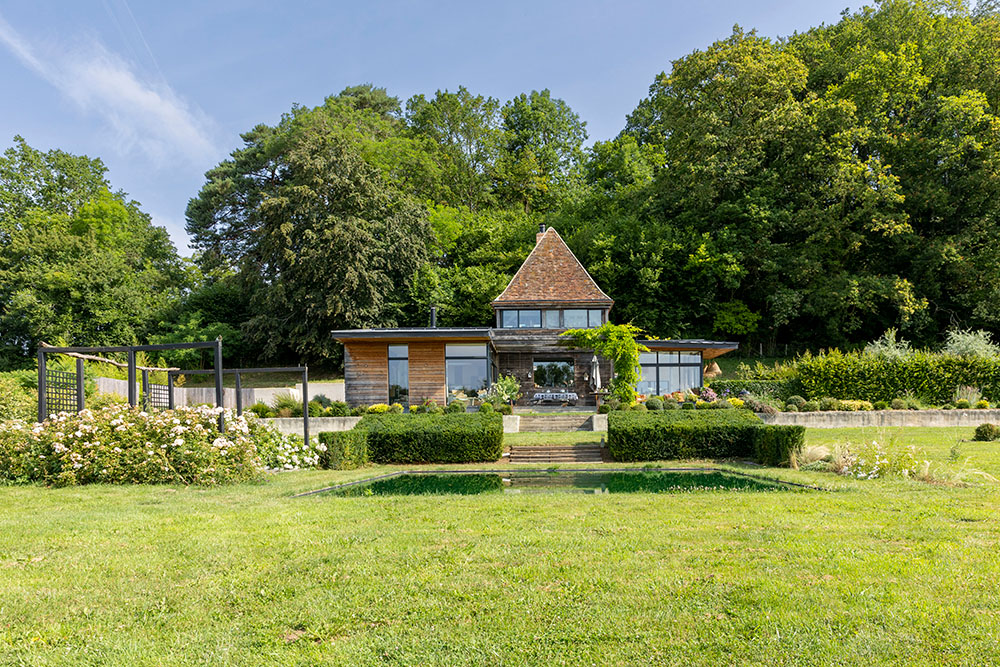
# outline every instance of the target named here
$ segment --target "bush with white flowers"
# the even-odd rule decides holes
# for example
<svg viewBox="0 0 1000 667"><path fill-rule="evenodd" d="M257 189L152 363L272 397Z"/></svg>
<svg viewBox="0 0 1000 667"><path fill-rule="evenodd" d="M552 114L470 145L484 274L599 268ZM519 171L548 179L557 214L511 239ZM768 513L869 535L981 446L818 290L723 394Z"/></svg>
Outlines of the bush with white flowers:
<svg viewBox="0 0 1000 667"><path fill-rule="evenodd" d="M266 467L279 467L283 451L296 446L290 438L280 435L250 414L240 417L226 412L224 433L218 432L217 419L223 409L204 406L153 412L118 404L98 410L85 410L79 413L60 413L36 424L15 420L0 423L0 480L17 483L38 482L60 486L96 483L124 484L137 483L160 483L209 485L250 480L260 475ZM296 455L302 467L315 464L304 453Z"/></svg>
<svg viewBox="0 0 1000 667"><path fill-rule="evenodd" d="M883 444L873 440L856 445L852 444L848 446L847 459L847 464L844 470L844 474L862 479L873 479L890 476L913 477L919 469L914 447L899 446L892 443Z"/></svg>

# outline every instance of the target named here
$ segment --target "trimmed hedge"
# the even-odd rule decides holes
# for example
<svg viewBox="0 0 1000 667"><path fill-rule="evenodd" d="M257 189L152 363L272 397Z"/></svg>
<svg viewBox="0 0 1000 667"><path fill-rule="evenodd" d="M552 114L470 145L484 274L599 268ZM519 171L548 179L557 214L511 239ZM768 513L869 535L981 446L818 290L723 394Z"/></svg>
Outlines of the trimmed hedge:
<svg viewBox="0 0 1000 667"><path fill-rule="evenodd" d="M608 448L615 461L646 461L699 458L752 458L766 465L784 465L789 462L791 453L803 445L805 427L766 425L754 414L745 410L718 411L630 413L616 412L609 415Z"/></svg>
<svg viewBox="0 0 1000 667"><path fill-rule="evenodd" d="M320 452L319 464L321 468L343 470L363 467L369 463L366 431L360 427L345 431L329 432L321 432L318 437L320 442L326 449Z"/></svg>
<svg viewBox="0 0 1000 667"><path fill-rule="evenodd" d="M1000 400L1000 359L968 358L929 352L916 352L899 359L891 359L883 356L833 351L823 355L801 357L795 364L804 394L810 398L829 396L834 398L889 402L900 396L911 393L928 402L939 404L951 401L958 386L970 386L980 388L984 397L992 401Z"/></svg>
<svg viewBox="0 0 1000 667"><path fill-rule="evenodd" d="M503 422L500 414L477 413L380 415L365 415L356 428L366 431L367 450L371 461L378 463L454 463L496 461L502 455L503 435Z"/></svg>

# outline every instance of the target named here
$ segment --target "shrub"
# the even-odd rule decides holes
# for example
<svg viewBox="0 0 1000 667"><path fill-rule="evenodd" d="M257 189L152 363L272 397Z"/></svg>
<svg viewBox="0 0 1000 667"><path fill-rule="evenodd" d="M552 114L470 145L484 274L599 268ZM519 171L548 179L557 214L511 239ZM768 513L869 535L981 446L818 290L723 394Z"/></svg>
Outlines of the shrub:
<svg viewBox="0 0 1000 667"><path fill-rule="evenodd" d="M798 412L799 410L795 403L790 403L785 406L784 412Z"/></svg>
<svg viewBox="0 0 1000 667"><path fill-rule="evenodd" d="M509 404L504 404L496 406L496 412L502 415L510 415L513 413L512 408Z"/></svg>
<svg viewBox="0 0 1000 667"><path fill-rule="evenodd" d="M320 394L313 396L310 402L315 402L319 403L324 410L332 406L333 401L323 394Z"/></svg>
<svg viewBox="0 0 1000 667"><path fill-rule="evenodd" d="M815 412L820 410L820 405L818 401L807 401L798 408L802 412Z"/></svg>
<svg viewBox="0 0 1000 667"><path fill-rule="evenodd" d="M651 397L644 403L649 410L658 411L662 410L664 404L663 400L657 397Z"/></svg>
<svg viewBox="0 0 1000 667"><path fill-rule="evenodd" d="M0 374L0 421L16 419L34 423L37 418L38 403L37 398L37 392L24 387L19 378L6 374Z"/></svg>
<svg viewBox="0 0 1000 667"><path fill-rule="evenodd" d="M495 409L493 404L489 402L485 402L479 406L479 412L483 414L489 414L495 412Z"/></svg>
<svg viewBox="0 0 1000 667"><path fill-rule="evenodd" d="M973 440L984 442L995 441L1000 438L1000 427L991 423L982 423L975 430Z"/></svg>
<svg viewBox="0 0 1000 667"><path fill-rule="evenodd" d="M303 411L302 401L286 392L275 396L272 402L272 408L277 415L283 417L303 417Z"/></svg>
<svg viewBox="0 0 1000 667"><path fill-rule="evenodd" d="M388 412L394 414L402 414L404 411L404 407L399 402L390 404Z"/></svg>
<svg viewBox="0 0 1000 667"><path fill-rule="evenodd" d="M258 401L247 409L247 411L253 413L259 418L269 418L273 417L275 413L264 403L262 401Z"/></svg>
<svg viewBox="0 0 1000 667"><path fill-rule="evenodd" d="M457 413L466 413L466 402L461 400L454 400L447 405L446 412L450 414Z"/></svg>
<svg viewBox="0 0 1000 667"><path fill-rule="evenodd" d="M326 409L325 416L340 417L348 416L350 413L350 409L347 403L342 401L331 401L329 405Z"/></svg>
<svg viewBox="0 0 1000 667"><path fill-rule="evenodd" d="M986 399L976 402L974 407L977 409L990 409L990 404Z"/></svg>
<svg viewBox="0 0 1000 667"><path fill-rule="evenodd" d="M979 401L982 397L982 393L978 388L969 386L961 386L956 388L953 397L953 401L966 400L970 405Z"/></svg>
<svg viewBox="0 0 1000 667"><path fill-rule="evenodd" d="M871 402L858 400L839 400L840 409L844 411L871 411L875 408Z"/></svg>
<svg viewBox="0 0 1000 667"><path fill-rule="evenodd" d="M722 399L717 399L708 405L712 409L734 409L734 407L729 401Z"/></svg>
<svg viewBox="0 0 1000 667"><path fill-rule="evenodd" d="M648 411L647 406L643 403L636 403L629 405L628 409L631 411L644 412Z"/></svg>
<svg viewBox="0 0 1000 667"><path fill-rule="evenodd" d="M874 410L885 410L889 409L889 402L882 400L873 402L873 406Z"/></svg>
<svg viewBox="0 0 1000 667"><path fill-rule="evenodd" d="M427 412L426 406L421 404L422 405L410 405L410 414L423 414Z"/></svg>
<svg viewBox="0 0 1000 667"><path fill-rule="evenodd" d="M903 410L907 409L907 403L904 399L896 398L891 401L890 406L892 410Z"/></svg>
<svg viewBox="0 0 1000 667"><path fill-rule="evenodd" d="M350 412L350 416L361 416L366 414L366 408L358 406L360 407L351 408Z"/></svg>
<svg viewBox="0 0 1000 667"><path fill-rule="evenodd" d="M597 411L598 414L607 414L611 412L610 406L606 403L602 403L602 404L598 406Z"/></svg>
<svg viewBox="0 0 1000 667"><path fill-rule="evenodd" d="M755 458L768 465L776 465L789 462L792 452L801 447L805 428L796 426L769 426L762 423L759 418L747 411L732 410L699 413L667 412L639 414L623 413L612 414L609 419L608 445L613 458L618 461L645 461L692 458L717 458L740 457Z"/></svg>
<svg viewBox="0 0 1000 667"><path fill-rule="evenodd" d="M787 399L787 403L793 405L797 408L801 408L803 404L806 404L806 399L801 396L797 395L793 395Z"/></svg>
<svg viewBox="0 0 1000 667"><path fill-rule="evenodd" d="M752 396L748 396L744 401L745 407L755 413L769 414L773 414L777 413L777 409L756 397Z"/></svg>
<svg viewBox="0 0 1000 667"><path fill-rule="evenodd" d="M158 483L207 485L250 480L258 476L269 459L277 458L281 450L296 447L294 440L280 435L250 413L239 417L231 413L226 414L226 430L221 435L217 429L217 418L222 409L201 407L149 413L123 405L114 405L97 411L85 410L79 413L61 413L34 427L18 420L0 423L0 478L10 481L67 485L97 483L127 484L136 483Z"/></svg>
<svg viewBox="0 0 1000 667"><path fill-rule="evenodd" d="M689 401L684 401L680 406L682 410L692 410L696 409L696 403Z"/></svg>
<svg viewBox="0 0 1000 667"><path fill-rule="evenodd" d="M365 412L368 414L385 414L389 412L389 405L382 403L369 405Z"/></svg>
<svg viewBox="0 0 1000 667"><path fill-rule="evenodd" d="M719 396L739 396L743 391L753 395L786 403L791 402L790 398L800 392L800 385L797 379L729 379L725 380L712 380L709 385Z"/></svg>
<svg viewBox="0 0 1000 667"><path fill-rule="evenodd" d="M503 431L502 418L497 414L470 413L439 415L365 415L358 427L367 430L368 453L372 461L380 463L456 463L499 460L502 450Z"/></svg>
<svg viewBox="0 0 1000 667"><path fill-rule="evenodd" d="M955 407L958 409L970 409L971 405L969 401L965 399L959 399L955 401Z"/></svg>
<svg viewBox="0 0 1000 667"><path fill-rule="evenodd" d="M662 408L665 411L669 411L678 410L681 408L681 404L675 401L671 400L672 401L664 401Z"/></svg>
<svg viewBox="0 0 1000 667"><path fill-rule="evenodd" d="M848 445L847 464L843 470L844 474L862 479L871 479L895 475L910 477L917 472L917 464L914 447L901 447L892 442L884 445L874 440L856 445Z"/></svg>
<svg viewBox="0 0 1000 667"><path fill-rule="evenodd" d="M715 391L708 387L703 387L697 391L699 398L704 401L710 403L717 400L718 396Z"/></svg>
<svg viewBox="0 0 1000 667"><path fill-rule="evenodd" d="M308 403L309 415L312 418L324 416L325 408L319 401L313 400Z"/></svg>
<svg viewBox="0 0 1000 667"><path fill-rule="evenodd" d="M819 409L822 411L836 411L840 409L840 403L837 399L830 397L824 397L819 400Z"/></svg>
<svg viewBox="0 0 1000 667"><path fill-rule="evenodd" d="M356 427L347 431L329 432L323 432L319 434L319 440L324 449L321 452L319 459L319 466L325 469L352 469L368 465L367 432L362 428Z"/></svg>
<svg viewBox="0 0 1000 667"><path fill-rule="evenodd" d="M740 398L732 397L725 399L732 407L736 408L741 409L745 407L745 400Z"/></svg>
<svg viewBox="0 0 1000 667"><path fill-rule="evenodd" d="M982 330L955 330L947 331L943 353L965 358L995 359L1000 356L1000 346L994 343L990 333Z"/></svg>

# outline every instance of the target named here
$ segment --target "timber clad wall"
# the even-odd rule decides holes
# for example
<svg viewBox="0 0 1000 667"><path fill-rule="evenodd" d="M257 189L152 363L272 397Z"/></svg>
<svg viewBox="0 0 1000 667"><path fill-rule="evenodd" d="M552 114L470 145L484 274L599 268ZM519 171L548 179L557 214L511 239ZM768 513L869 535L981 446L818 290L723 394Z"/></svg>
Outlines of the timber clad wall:
<svg viewBox="0 0 1000 667"><path fill-rule="evenodd" d="M385 403L388 398L388 368L387 345L383 342L345 342L345 389L348 402L353 406L365 406L377 403Z"/></svg>
<svg viewBox="0 0 1000 667"><path fill-rule="evenodd" d="M432 400L440 405L444 405L446 400L446 381L445 342L428 341L430 342L410 342L408 351L409 357L409 401L411 405L420 405L426 400Z"/></svg>

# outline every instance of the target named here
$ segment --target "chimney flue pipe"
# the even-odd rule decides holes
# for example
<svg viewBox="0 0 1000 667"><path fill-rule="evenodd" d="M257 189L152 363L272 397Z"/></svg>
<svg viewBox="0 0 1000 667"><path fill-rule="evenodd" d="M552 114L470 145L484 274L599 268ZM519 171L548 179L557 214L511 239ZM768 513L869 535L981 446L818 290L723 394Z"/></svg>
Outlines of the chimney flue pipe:
<svg viewBox="0 0 1000 667"><path fill-rule="evenodd" d="M436 313L437 309L436 306L432 306L430 310L430 328L436 328Z"/></svg>

